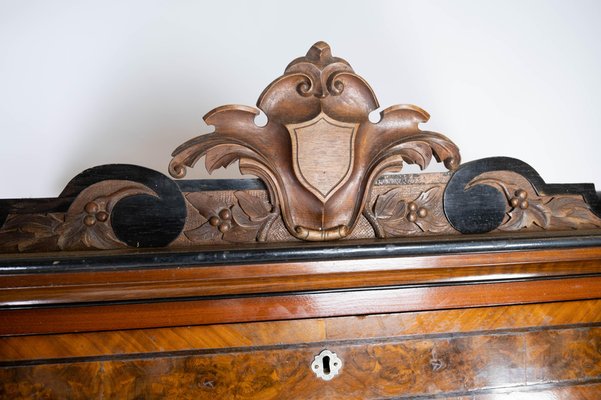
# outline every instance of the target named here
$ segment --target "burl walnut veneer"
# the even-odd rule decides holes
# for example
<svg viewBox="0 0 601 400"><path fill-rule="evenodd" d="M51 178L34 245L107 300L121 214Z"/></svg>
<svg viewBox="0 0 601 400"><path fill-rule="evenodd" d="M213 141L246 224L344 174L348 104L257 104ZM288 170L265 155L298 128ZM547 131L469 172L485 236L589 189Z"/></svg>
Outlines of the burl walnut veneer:
<svg viewBox="0 0 601 400"><path fill-rule="evenodd" d="M333 56L328 45L319 41L304 56L295 60L260 95L256 108L236 105L221 106L204 117L216 131L194 138L176 148L168 168L175 181L158 172L135 165L105 165L86 170L70 181L58 198L0 200L0 397L4 399L485 399L601 399L601 199L591 184L547 184L527 163L503 156L462 163L458 147L443 134L419 130L430 116L417 106L397 105L383 109L378 122L371 122L368 115L379 107L374 92L345 60ZM241 171L259 178L250 180L180 180L203 156L209 172L238 160ZM426 168L433 158L447 167L448 173L397 174L406 162ZM269 121L262 127L254 122L261 109Z"/></svg>

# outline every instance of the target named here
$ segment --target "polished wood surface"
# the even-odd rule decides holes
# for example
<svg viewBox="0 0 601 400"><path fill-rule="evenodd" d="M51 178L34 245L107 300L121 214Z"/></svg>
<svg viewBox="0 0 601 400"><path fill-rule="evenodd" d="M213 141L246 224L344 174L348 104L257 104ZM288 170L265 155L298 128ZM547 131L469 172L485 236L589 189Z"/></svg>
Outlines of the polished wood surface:
<svg viewBox="0 0 601 400"><path fill-rule="evenodd" d="M601 334L599 300L370 316L298 321L286 321L190 328L168 328L159 330L20 337L7 338L2 343L4 361L0 365L0 394L5 398L45 396L49 398L133 398L338 399L428 398L435 395L439 398L527 398L522 396L537 393L541 396L598 395L601 376ZM310 369L311 359L324 348L334 351L344 362L340 375L328 382L317 379ZM26 346L41 348L39 354L31 349L18 353ZM358 330L365 332L362 336L355 336Z"/></svg>
<svg viewBox="0 0 601 400"><path fill-rule="evenodd" d="M40 335L0 336L0 360L4 362L117 355L191 351L197 349L209 350L290 345L301 343L319 343L329 341L375 340L418 336L460 333L464 334L491 331L502 331L525 330L533 327L551 329L558 326L575 326L583 324L601 324L601 300L587 300L566 302L462 309L384 314L299 320L260 322L149 329L136 329L117 331Z"/></svg>
<svg viewBox="0 0 601 400"><path fill-rule="evenodd" d="M191 325L292 319L364 314L501 305L601 298L601 277L590 277L492 283L481 285L468 284L447 286L419 287L333 292L209 299L203 300L153 302L127 304L56 307L43 308L43 312L35 308L6 309L0 313L0 335L75 332Z"/></svg>
<svg viewBox="0 0 601 400"><path fill-rule="evenodd" d="M259 180L176 180L141 166L118 164L93 167L75 176L57 198L0 200L0 399L486 399L601 399L601 197L590 184L547 184L529 164L507 157L492 157L461 164L458 147L444 135L419 129L430 116L411 104L387 107L373 123L368 116L380 106L371 88L344 60L333 56L327 43L318 42L263 91L256 108L234 105L218 107L204 117L216 130L188 141L175 150L168 171L178 179L203 156L209 172L238 160L242 172L257 176ZM431 174L383 175L411 162L424 169L434 157L451 171ZM261 109L268 118L264 127L254 122Z"/></svg>
<svg viewBox="0 0 601 400"><path fill-rule="evenodd" d="M483 254L448 254L432 256L388 257L341 260L267 263L256 263L243 265L195 266L181 266L177 268L121 269L106 271L43 273L7 273L0 277L0 306L51 305L65 303L79 303L188 297L293 292L333 289L363 288L415 284L443 284L544 278L585 275L601 273L601 247L589 247L581 249L541 250L525 252L499 252Z"/></svg>

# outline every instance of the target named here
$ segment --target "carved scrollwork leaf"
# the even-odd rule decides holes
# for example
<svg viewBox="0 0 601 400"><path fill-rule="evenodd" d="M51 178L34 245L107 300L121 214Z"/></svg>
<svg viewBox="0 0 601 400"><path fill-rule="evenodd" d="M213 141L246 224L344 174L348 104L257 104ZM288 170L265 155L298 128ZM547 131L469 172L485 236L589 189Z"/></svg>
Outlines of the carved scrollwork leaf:
<svg viewBox="0 0 601 400"><path fill-rule="evenodd" d="M572 197L554 197L547 205L554 211L551 217L550 225L551 225L558 229L564 228L581 229L601 227L601 220L593 215L589 207L581 199Z"/></svg>
<svg viewBox="0 0 601 400"><path fill-rule="evenodd" d="M399 198L401 189L397 188L398 189L393 189L377 197L373 209L375 218L384 219L398 219L404 217L405 213L405 202Z"/></svg>
<svg viewBox="0 0 601 400"><path fill-rule="evenodd" d="M205 165L209 172L239 160L241 172L255 175L262 179L268 188L274 208L281 210L283 223L291 235L301 240L325 240L338 239L348 236L356 226L368 200L374 180L385 172L400 169L404 162L418 165L424 170L433 157L450 169L456 168L460 161L459 151L456 145L445 136L437 133L420 131L418 124L428 121L429 115L418 107L406 105L393 106L383 110L379 123L371 123L368 114L378 108L378 103L372 90L365 80L356 74L347 62L332 55L327 43L317 42L305 56L294 60L286 69L283 75L272 82L259 97L257 104L267 117L268 123L260 128L253 120L260 113L257 108L235 105L219 107L205 115L205 122L215 127L215 132L189 140L177 148L169 165L169 171L176 179L184 176L186 167L193 167L201 157L206 156ZM242 198L237 200L239 204L252 220L258 210L250 210ZM425 230L431 228L424 221Z"/></svg>
<svg viewBox="0 0 601 400"><path fill-rule="evenodd" d="M235 195L241 208L245 214L249 216L251 220L256 221L260 221L268 217L270 210L270 204L258 198L241 191L237 191Z"/></svg>
<svg viewBox="0 0 601 400"><path fill-rule="evenodd" d="M468 183L466 189L479 185L486 185L495 188L504 194L507 201L506 217L498 229L502 231L514 231L524 229L543 229L547 230L568 229L577 229L601 227L601 220L593 214L590 208L583 200L581 196L575 195L561 195L549 196L539 195L529 182L519 174L507 171L495 171L481 174Z"/></svg>
<svg viewBox="0 0 601 400"><path fill-rule="evenodd" d="M197 228L189 231L185 232L186 237L190 240L194 242L199 242L212 241L218 239L222 234L218 229L205 222L204 224Z"/></svg>
<svg viewBox="0 0 601 400"><path fill-rule="evenodd" d="M442 208L442 202L443 188L439 186L436 186L420 194L420 195L414 202L417 206L417 218L415 222L420 228L424 232L434 233L453 232L447 221Z"/></svg>

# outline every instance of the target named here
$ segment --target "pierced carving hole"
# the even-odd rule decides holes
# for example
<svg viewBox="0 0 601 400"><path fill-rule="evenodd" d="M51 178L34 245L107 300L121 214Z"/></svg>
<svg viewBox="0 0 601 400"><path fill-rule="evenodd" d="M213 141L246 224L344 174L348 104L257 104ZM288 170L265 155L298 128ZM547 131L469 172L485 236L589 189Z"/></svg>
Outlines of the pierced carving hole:
<svg viewBox="0 0 601 400"><path fill-rule="evenodd" d="M381 114L381 107L369 113L368 117L369 121L375 124L379 123L380 122L382 117Z"/></svg>
<svg viewBox="0 0 601 400"><path fill-rule="evenodd" d="M264 127L267 125L268 121L268 119L266 115L263 111L259 110L259 114L254 118L254 123L259 127Z"/></svg>

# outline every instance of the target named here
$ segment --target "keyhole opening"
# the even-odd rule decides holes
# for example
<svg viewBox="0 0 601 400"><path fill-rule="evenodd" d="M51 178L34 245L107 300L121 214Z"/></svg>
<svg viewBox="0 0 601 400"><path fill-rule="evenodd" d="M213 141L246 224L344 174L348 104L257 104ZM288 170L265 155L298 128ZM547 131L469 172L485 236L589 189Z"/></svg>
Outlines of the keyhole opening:
<svg viewBox="0 0 601 400"><path fill-rule="evenodd" d="M331 371L330 368L330 357L328 356L324 356L323 359L323 370L325 375L329 375Z"/></svg>

